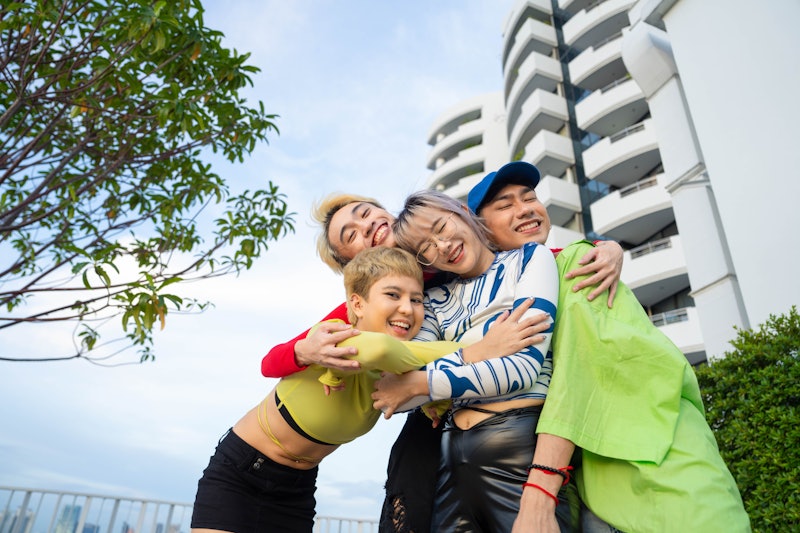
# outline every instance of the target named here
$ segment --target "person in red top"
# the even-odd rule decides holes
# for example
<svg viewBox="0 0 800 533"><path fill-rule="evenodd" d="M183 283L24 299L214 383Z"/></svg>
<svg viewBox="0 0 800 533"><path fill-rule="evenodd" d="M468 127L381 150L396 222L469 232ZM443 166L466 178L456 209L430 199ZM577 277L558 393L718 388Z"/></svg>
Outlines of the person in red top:
<svg viewBox="0 0 800 533"><path fill-rule="evenodd" d="M432 428L430 419L418 410L409 413L405 424L393 446L389 461L386 499L381 515L380 531L429 531L436 471L439 460L441 428ZM318 256L335 272L341 273L343 266L361 250L376 246L395 246L392 224L396 220L377 200L363 196L337 193L328 196L315 206L312 215L321 228L317 241ZM508 230L493 232L492 237L499 249L512 249L526 242L544 243L549 233L550 223L546 209L537 198L534 190L540 179L538 169L529 163L513 162L486 176L474 189L484 186L481 197L492 198L508 185L522 185L529 192L501 207L507 216ZM346 358L354 353L352 349L336 345L359 332L345 324L327 324L308 336L308 329L288 342L274 346L262 360L261 370L264 376L279 378L301 370L311 363L338 369L357 369L359 364ZM617 242L601 241L581 259L582 267L567 274L568 278L592 274L575 286L577 290L591 286L597 286L588 296L592 300L609 288L608 306L611 306L622 265L622 250ZM337 318L346 321L346 307L344 302L322 320ZM519 235L520 243L516 243L513 234ZM436 274L428 272L426 280Z"/></svg>

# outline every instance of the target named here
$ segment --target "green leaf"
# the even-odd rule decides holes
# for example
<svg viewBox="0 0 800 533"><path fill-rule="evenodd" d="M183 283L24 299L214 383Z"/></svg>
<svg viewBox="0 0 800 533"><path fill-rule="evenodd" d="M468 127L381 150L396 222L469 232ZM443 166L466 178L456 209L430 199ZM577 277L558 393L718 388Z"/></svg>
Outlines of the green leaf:
<svg viewBox="0 0 800 533"><path fill-rule="evenodd" d="M6 324L29 323L28 296L47 291L50 309L35 309L46 321L73 321L82 326L116 312L115 335L121 327L125 342L138 348L143 360L151 360L152 326L165 318L169 304L179 307L192 297L160 294L167 286L191 291L193 281L248 270L267 250L270 243L293 231L293 216L285 198L271 182L256 191L231 192L228 180L239 179L236 168L223 177L207 162L209 150L231 161L243 161L278 131L275 114L268 114L262 101L249 104L240 90L252 84L258 69L249 63L249 54L224 47L221 33L205 25L200 2L117 2L111 6L103 0L65 0L57 5L45 2L9 2L0 8L0 99L2 138L0 160L18 160L15 167L7 167L0 188L0 210L10 231L1 233L0 283L9 296L0 301L10 314ZM78 342L63 342L91 352L101 348L101 331L77 328ZM74 289L83 289L77 302Z"/></svg>

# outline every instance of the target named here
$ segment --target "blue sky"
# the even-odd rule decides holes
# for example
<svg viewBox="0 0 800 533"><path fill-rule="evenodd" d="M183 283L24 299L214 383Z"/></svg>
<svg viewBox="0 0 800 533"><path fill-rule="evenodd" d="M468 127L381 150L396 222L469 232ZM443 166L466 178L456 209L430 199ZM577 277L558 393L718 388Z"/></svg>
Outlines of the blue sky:
<svg viewBox="0 0 800 533"><path fill-rule="evenodd" d="M170 316L165 331L156 333L156 362L106 369L78 361L30 364L0 362L0 485L92 492L192 502L197 481L220 435L267 393L275 382L260 376L260 360L268 349L312 325L343 300L342 280L321 263L314 253L315 229L309 221L310 205L331 191L349 191L377 197L396 212L407 194L425 185L428 130L438 115L461 100L501 89L501 27L514 2L510 0L369 1L296 0L291 1L207 0L206 25L224 31L226 45L252 54L250 62L262 69L246 94L251 103L261 99L269 112L278 114L279 132L242 165L217 164L216 170L236 188L257 188L272 180L287 195L298 231L272 246L260 263L244 275L205 282L192 287L194 296L213 301L216 307L198 316ZM321 464L317 496L319 514L368 518L378 517L388 452L404 417L381 421L370 434L341 448ZM0 333L0 354L62 355L71 331L60 327L35 326Z"/></svg>

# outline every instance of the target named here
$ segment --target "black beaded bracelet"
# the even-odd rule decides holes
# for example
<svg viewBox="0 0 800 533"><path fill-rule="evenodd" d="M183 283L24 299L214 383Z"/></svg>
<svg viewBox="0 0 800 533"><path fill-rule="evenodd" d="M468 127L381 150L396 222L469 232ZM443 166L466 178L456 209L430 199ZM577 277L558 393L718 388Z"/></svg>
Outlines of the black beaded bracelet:
<svg viewBox="0 0 800 533"><path fill-rule="evenodd" d="M541 471L555 475L560 475L563 479L562 486L568 484L570 477L569 471L572 470L572 466L568 466L560 469L544 465L535 464L531 464L527 469L528 473L532 470L536 469Z"/></svg>

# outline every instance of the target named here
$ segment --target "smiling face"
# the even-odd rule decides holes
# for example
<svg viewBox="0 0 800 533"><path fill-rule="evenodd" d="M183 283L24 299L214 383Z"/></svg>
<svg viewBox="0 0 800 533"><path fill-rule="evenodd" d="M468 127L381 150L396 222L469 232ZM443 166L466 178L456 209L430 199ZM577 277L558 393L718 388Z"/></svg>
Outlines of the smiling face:
<svg viewBox="0 0 800 533"><path fill-rule="evenodd" d="M524 185L510 184L503 187L492 200L486 203L480 210L479 214L490 231L492 240L502 250L508 250L520 247L529 242L544 244L551 229L551 223L545 207L538 199L534 190Z"/></svg>
<svg viewBox="0 0 800 533"><path fill-rule="evenodd" d="M369 290L366 297L356 294L350 295L350 307L357 318L354 326L364 331L368 331L388 334L401 340L410 340L417 334L422 324L424 316L423 301L423 288L418 280L408 276L398 275L389 275L377 280Z"/></svg>
<svg viewBox="0 0 800 533"><path fill-rule="evenodd" d="M463 278L475 277L486 271L493 262L495 253L484 244L475 232L463 219L461 214L424 206L416 211L407 220L406 230L408 242L412 243L412 253L417 255L417 259L440 270L454 273Z"/></svg>
<svg viewBox="0 0 800 533"><path fill-rule="evenodd" d="M356 202L345 205L341 208L331 217L327 235L331 246L342 259L351 260L357 253L365 249L377 246L395 247L395 242L391 224L395 218L385 210L367 202Z"/></svg>

